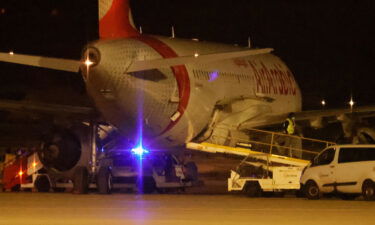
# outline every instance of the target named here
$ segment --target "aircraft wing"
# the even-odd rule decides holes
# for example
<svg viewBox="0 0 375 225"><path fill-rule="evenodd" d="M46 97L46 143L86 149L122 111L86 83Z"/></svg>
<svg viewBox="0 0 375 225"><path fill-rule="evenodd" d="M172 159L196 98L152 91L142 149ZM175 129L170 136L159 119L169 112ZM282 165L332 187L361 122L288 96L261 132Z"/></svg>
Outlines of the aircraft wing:
<svg viewBox="0 0 375 225"><path fill-rule="evenodd" d="M89 107L85 107L65 105L51 104L40 103L28 101L16 101L4 100L0 100L0 110L8 111L13 112L35 112L51 114L58 115L74 115L87 117L94 113L94 109Z"/></svg>
<svg viewBox="0 0 375 225"><path fill-rule="evenodd" d="M45 68L58 70L72 72L78 72L79 68L82 63L81 61L75 60L47 57L18 54L11 53L0 53L0 61L19 64L32 66Z"/></svg>
<svg viewBox="0 0 375 225"><path fill-rule="evenodd" d="M134 61L128 69L129 73L133 72L140 71L155 69L163 67L169 67L179 65L194 63L208 63L221 60L261 54L265 54L274 50L271 48L266 48L262 49L252 49L240 51L218 53L199 55L195 55L178 57L150 60ZM78 72L82 62L78 60L65 59L48 57L27 55L21 54L15 54L12 52L8 53L0 53L0 61L19 64L64 71L73 72Z"/></svg>
<svg viewBox="0 0 375 225"><path fill-rule="evenodd" d="M354 107L353 109L347 108L349 109L338 109L316 110L295 112L296 121L310 121L311 126L319 126L315 124L320 124L322 118L335 117L331 121L336 121L348 119L341 116L355 115L356 118L370 118L375 117L375 106L362 106L360 107ZM247 121L241 124L239 128L242 130L246 130L247 128L262 127L270 126L279 124L280 126L284 122L288 115L289 114L281 115L277 113L273 114L269 112L265 114L261 114L257 119Z"/></svg>
<svg viewBox="0 0 375 225"><path fill-rule="evenodd" d="M247 56L254 55L270 53L274 49L270 48L265 48L263 49L251 49L247 50L230 52L216 53L208 54L185 56L171 58L157 59L153 60L135 61L129 67L127 72L133 72L146 70L155 69L162 67L168 67L186 64L197 63L208 63L216 61Z"/></svg>
<svg viewBox="0 0 375 225"><path fill-rule="evenodd" d="M353 109L347 108L349 109L339 109L319 110L305 111L297 112L296 115L296 120L304 120L317 118L321 117L338 116L345 114L360 114L363 116L370 117L375 116L375 106L362 106L360 107L354 107Z"/></svg>

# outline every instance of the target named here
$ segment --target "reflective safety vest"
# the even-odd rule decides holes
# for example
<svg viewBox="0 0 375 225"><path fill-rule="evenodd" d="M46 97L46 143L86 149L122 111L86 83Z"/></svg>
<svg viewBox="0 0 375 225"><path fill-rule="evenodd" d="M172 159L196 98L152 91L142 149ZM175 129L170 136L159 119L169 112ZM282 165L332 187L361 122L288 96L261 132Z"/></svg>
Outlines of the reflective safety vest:
<svg viewBox="0 0 375 225"><path fill-rule="evenodd" d="M288 121L288 125L286 129L288 134L294 134L295 132L295 124L293 120L289 118L285 119Z"/></svg>

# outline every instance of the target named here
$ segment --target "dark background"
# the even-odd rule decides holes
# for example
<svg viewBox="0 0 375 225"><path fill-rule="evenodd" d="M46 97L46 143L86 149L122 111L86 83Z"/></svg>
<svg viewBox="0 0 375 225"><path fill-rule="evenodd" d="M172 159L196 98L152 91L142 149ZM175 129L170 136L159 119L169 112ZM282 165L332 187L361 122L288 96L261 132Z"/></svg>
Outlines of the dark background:
<svg viewBox="0 0 375 225"><path fill-rule="evenodd" d="M322 98L326 99L328 108L344 108L352 95L357 105L375 104L374 96L375 34L374 30L375 10L373 0L234 0L200 0L179 1L173 0L132 0L133 15L136 24L142 26L144 33L170 36L170 27L174 25L177 38L197 38L204 41L222 42L232 44L247 45L248 36L250 36L254 47L271 47L275 49L275 54L281 57L293 72L303 92L305 109L318 109ZM97 39L97 2L92 0L0 0L0 51L31 54L80 59L82 47L88 42ZM82 79L74 74L0 63L0 98L25 99L34 99L58 103L87 104ZM79 96L73 98L68 96Z"/></svg>

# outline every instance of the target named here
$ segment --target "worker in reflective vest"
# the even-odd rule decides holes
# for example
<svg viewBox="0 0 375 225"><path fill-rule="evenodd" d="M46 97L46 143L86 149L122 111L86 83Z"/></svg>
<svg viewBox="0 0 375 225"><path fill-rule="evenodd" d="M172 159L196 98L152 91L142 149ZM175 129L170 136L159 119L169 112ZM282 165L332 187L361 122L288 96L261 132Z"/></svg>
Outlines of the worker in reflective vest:
<svg viewBox="0 0 375 225"><path fill-rule="evenodd" d="M284 132L287 134L291 135L295 134L295 114L293 113L289 113L288 117L287 118L283 124Z"/></svg>
<svg viewBox="0 0 375 225"><path fill-rule="evenodd" d="M300 138L295 136L296 137L288 136L284 136L283 138L284 142L283 149L282 147L279 151L282 155L290 157L302 158L302 143ZM297 135L298 137L298 133L296 129L295 117L295 113L289 113L289 114L284 123L283 124L284 133L290 135Z"/></svg>

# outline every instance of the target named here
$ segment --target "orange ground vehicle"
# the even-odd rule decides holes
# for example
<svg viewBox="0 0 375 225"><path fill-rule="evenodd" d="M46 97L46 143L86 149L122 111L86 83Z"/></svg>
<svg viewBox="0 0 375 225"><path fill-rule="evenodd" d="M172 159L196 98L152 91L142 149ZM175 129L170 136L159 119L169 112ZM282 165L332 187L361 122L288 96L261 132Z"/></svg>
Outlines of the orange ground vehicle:
<svg viewBox="0 0 375 225"><path fill-rule="evenodd" d="M3 177L2 181L3 185L3 189L8 190L19 190L22 183L26 183L30 181L28 181L27 171L28 157L26 156L21 156L16 158L5 163L4 164L3 173Z"/></svg>
<svg viewBox="0 0 375 225"><path fill-rule="evenodd" d="M6 190L10 190L17 191L23 188L33 188L35 183L35 178L38 173L43 167L42 163L40 162L38 157L36 153L32 153L34 154L28 155L24 154L13 159L7 161L4 165L3 171L2 188Z"/></svg>

